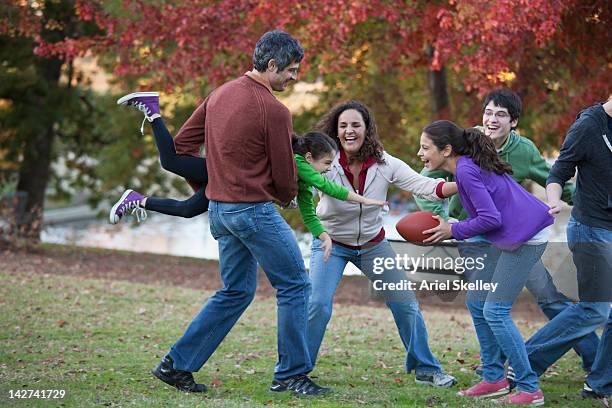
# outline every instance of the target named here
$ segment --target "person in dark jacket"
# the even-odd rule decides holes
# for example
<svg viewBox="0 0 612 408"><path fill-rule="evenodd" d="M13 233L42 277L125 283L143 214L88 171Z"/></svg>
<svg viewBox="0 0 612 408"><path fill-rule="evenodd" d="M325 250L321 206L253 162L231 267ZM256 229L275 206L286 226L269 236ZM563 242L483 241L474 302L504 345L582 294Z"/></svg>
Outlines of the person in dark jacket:
<svg viewBox="0 0 612 408"><path fill-rule="evenodd" d="M540 375L579 341L582 336L595 330L601 325L606 324L592 369L586 380L583 392L585 396L605 397L612 394L612 336L611 330L612 272L612 99L603 104L597 104L582 111L568 131L558 158L552 168L548 178L546 191L551 214L556 215L560 210L560 201L563 185L578 171L573 207L567 229L568 242L577 270L578 289L580 301L566 309L533 335L526 344L530 362L536 373Z"/></svg>

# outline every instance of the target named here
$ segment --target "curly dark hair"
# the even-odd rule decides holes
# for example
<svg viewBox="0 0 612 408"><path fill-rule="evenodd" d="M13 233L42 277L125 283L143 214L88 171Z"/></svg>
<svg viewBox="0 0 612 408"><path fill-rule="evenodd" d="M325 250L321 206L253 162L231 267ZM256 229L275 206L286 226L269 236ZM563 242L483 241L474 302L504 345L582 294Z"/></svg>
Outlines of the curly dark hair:
<svg viewBox="0 0 612 408"><path fill-rule="evenodd" d="M363 119L366 129L364 142L357 155L354 159L361 162L365 162L369 157L375 157L379 164L384 163L383 153L384 149L378 135L377 127L373 116L369 108L364 104L358 101L350 100L336 105L316 124L315 129L330 136L337 144L340 149L343 149L338 136L338 121L339 117L344 111L353 109L360 113Z"/></svg>
<svg viewBox="0 0 612 408"><path fill-rule="evenodd" d="M423 131L432 141L435 146L442 151L449 144L455 154L469 156L480 167L486 170L494 172L501 175L505 173L512 174L512 166L508 163L500 159L492 140L479 130L475 128L470 128L464 129L452 122L447 120L439 120L433 122L425 127Z"/></svg>

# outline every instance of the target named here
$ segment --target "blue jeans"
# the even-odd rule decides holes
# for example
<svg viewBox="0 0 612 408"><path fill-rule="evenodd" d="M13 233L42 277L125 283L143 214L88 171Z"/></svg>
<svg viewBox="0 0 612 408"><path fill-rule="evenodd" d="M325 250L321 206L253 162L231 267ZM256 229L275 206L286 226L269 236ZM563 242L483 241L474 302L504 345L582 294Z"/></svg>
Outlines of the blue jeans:
<svg viewBox="0 0 612 408"><path fill-rule="evenodd" d="M308 332L309 350L314 365L328 323L332 314L332 305L334 295L346 265L349 261L356 265L370 281L399 282L406 279L405 271L396 268L386 269L380 274L375 273L375 259L395 258L396 254L387 240L367 248L361 249L350 249L334 243L331 254L327 262L323 262L323 250L319 247L323 241L314 238L312 245L312 251L310 267L310 276L312 284L312 292L309 305ZM400 290L393 293L384 292L386 303L392 313L402 341L407 352L406 363L407 372L415 370L417 374L433 373L442 371L441 367L429 348L427 331L423 317L419 309L419 305L413 292L409 290Z"/></svg>
<svg viewBox="0 0 612 408"><path fill-rule="evenodd" d="M549 320L553 318L562 311L574 303L565 295L558 291L550 274L541 260L538 260L529 274L525 286L535 299L538 305L542 311ZM574 347L575 351L582 359L582 366L585 371L589 372L596 356L599 340L595 332L591 332L579 340ZM466 258L476 258L483 255L486 252L489 245L487 240L482 239L469 240L458 242L458 251L461 257ZM474 270L466 270L465 275L469 282L474 279Z"/></svg>
<svg viewBox="0 0 612 408"><path fill-rule="evenodd" d="M209 220L211 233L218 242L220 259L219 267L224 286L212 296L191 323L184 334L173 346L169 354L174 359L174 368L187 371L198 371L213 353L254 298L256 288L257 262L261 266L277 293L278 347L278 361L275 368L275 378L282 379L295 375L309 372L312 368L307 345L307 305L310 289L310 284L299 248L292 231L271 202L257 203L228 203L209 201Z"/></svg>
<svg viewBox="0 0 612 408"><path fill-rule="evenodd" d="M551 320L564 310L574 304L568 297L558 291L549 273L546 269L543 263L539 261L532 270L525 286L528 290L535 298L539 307L549 320ZM599 343L599 338L594 331L579 339L577 343L573 347L575 351L582 359L582 368L589 373L595 360Z"/></svg>
<svg viewBox="0 0 612 408"><path fill-rule="evenodd" d="M612 395L612 311L608 318L607 323L601 338L596 358L591 371L586 380L590 387L598 393L598 394L608 396Z"/></svg>
<svg viewBox="0 0 612 408"><path fill-rule="evenodd" d="M483 366L483 380L490 382L495 382L504 378L504 364L507 357L515 371L517 387L521 390L528 392L533 392L539 389L538 380L529 363L523 339L510 314L513 303L522 290L533 267L540 259L545 249L546 244L538 245L524 245L513 251L502 251L492 246L482 248L481 253L484 258L484 268L474 274L474 281L490 282L497 285L496 290L484 291L471 290L467 293L466 304L471 314L476 332L480 345L480 353Z"/></svg>
<svg viewBox="0 0 612 408"><path fill-rule="evenodd" d="M612 289L607 282L612 269L612 251L609 246L612 241L612 231L583 224L570 217L567 228L568 243L576 265L579 290L579 294L581 301L566 308L538 331L527 341L526 345L531 365L538 375L543 374L549 366L555 362L580 341L583 337L592 333L607 321L610 313L610 300L607 293Z"/></svg>

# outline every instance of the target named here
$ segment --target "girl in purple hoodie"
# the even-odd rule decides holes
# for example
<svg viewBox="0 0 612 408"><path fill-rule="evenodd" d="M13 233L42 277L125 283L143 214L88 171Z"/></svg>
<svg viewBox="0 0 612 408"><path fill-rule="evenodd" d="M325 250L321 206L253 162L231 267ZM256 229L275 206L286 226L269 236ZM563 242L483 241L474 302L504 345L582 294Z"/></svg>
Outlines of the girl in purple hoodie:
<svg viewBox="0 0 612 408"><path fill-rule="evenodd" d="M460 199L469 216L466 220L450 224L438 216L433 216L441 222L438 227L423 232L433 234L425 242L433 243L450 238L462 240L483 234L492 245L482 247L483 268L476 275L476 280L491 283L491 291L468 291L466 303L472 317L479 342L483 369L483 381L466 390L460 391L459 395L470 397L489 397L508 394L510 390L504 372L505 357L516 373L517 392L495 401L513 405L543 405L544 398L538 384L538 378L530 365L523 339L510 315L512 304L521 291L534 264L540 260L547 243L547 227L554 222L548 211L549 207L533 196L508 175L513 173L511 166L500 159L491 139L475 128L464 129L449 121L440 120L425 127L421 136L419 155L428 170L446 170L454 175Z"/></svg>

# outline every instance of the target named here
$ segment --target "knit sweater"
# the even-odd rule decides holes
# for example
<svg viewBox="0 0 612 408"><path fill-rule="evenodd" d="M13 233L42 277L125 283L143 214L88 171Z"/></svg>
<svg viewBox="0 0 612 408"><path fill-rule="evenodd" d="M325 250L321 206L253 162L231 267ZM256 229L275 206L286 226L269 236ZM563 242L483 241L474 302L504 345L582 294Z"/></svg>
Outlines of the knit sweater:
<svg viewBox="0 0 612 408"><path fill-rule="evenodd" d="M288 202L297 195L297 178L291 143L292 128L291 115L287 108L275 98L270 89L264 84L251 77L248 74L225 84L213 91L184 124L175 138L176 154L199 156L201 145L205 144L206 162L208 177L206 196L211 200L233 203L275 201L283 203Z"/></svg>

